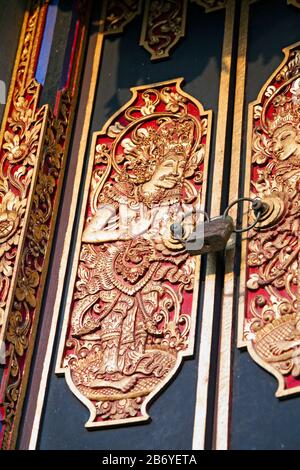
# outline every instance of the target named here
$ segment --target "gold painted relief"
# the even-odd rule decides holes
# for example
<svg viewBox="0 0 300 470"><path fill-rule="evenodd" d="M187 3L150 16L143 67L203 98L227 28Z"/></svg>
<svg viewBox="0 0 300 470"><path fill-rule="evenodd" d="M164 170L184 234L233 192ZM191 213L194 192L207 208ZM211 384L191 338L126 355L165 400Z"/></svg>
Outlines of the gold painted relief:
<svg viewBox="0 0 300 470"><path fill-rule="evenodd" d="M244 326L244 338L251 354L258 363L277 377L280 384L276 396L288 395L300 391L300 327L299 304L299 261L300 245L299 241L300 137L299 127L300 109L300 43L284 50L286 56L284 62L264 87L257 102L250 106L249 154L251 169L249 176L252 196L260 196L269 206L257 229L252 230L249 234L247 245L244 249L244 256L247 266L247 275L246 304Z"/></svg>
<svg viewBox="0 0 300 470"><path fill-rule="evenodd" d="M64 373L70 389L92 412L86 427L91 427L134 422L148 419L146 405L171 378L177 370L184 356L193 354L196 309L198 293L199 259L190 257L181 243L172 238L169 225L179 217L183 209L190 213L189 225L193 225L205 189L211 118L211 112L205 112L200 104L180 89L181 79L132 89L133 97L128 104L109 120L101 132L94 135L80 228L68 297L68 311L66 311L57 369L57 373Z"/></svg>
<svg viewBox="0 0 300 470"><path fill-rule="evenodd" d="M227 3L227 0L190 0L195 3L196 3L200 6L204 7L206 12L209 12L221 9L226 7Z"/></svg>
<svg viewBox="0 0 300 470"><path fill-rule="evenodd" d="M146 0L140 43L140 45L150 52L152 60L156 60L169 57L170 50L174 47L185 34L187 9L188 1L186 0L170 0L166 1L158 0Z"/></svg>
<svg viewBox="0 0 300 470"><path fill-rule="evenodd" d="M45 107L36 113L36 84L32 83L27 91L32 90L33 96L28 100L17 96L14 103L15 111L4 134L3 148L4 152L0 168L0 258L0 326L2 332L5 325L9 308L8 300L14 269L17 259L17 248L20 242L20 237L24 221L25 212L28 205L28 198L38 152L43 135L42 128L45 122Z"/></svg>
<svg viewBox="0 0 300 470"><path fill-rule="evenodd" d="M137 15L141 13L142 4L142 0L106 0L104 8L105 8L105 26L104 31L106 35L122 33L126 25L132 21Z"/></svg>
<svg viewBox="0 0 300 470"><path fill-rule="evenodd" d="M43 136L42 128L45 126L46 108L37 109L37 101L39 94L40 86L34 79L30 69L31 57L34 47L34 40L38 25L45 13L42 7L36 7L27 22L18 67L14 75L13 92L11 96L11 106L9 118L4 117L1 136L0 189L0 322L0 339L2 341L9 308L9 297L15 264L17 263L17 250L24 221L29 193L37 160L37 156ZM6 111L10 110L8 105Z"/></svg>
<svg viewBox="0 0 300 470"><path fill-rule="evenodd" d="M0 449L9 449L15 446L24 398L26 390L35 338L56 218L65 164L77 95L77 87L80 76L81 59L86 33L87 8L82 17L78 17L78 33L74 38L73 47L76 53L69 66L69 76L67 84L64 89L58 91L55 109L53 113L48 105L38 108L41 85L35 80L35 74L47 11L48 1L32 1L25 14L16 62L1 131L0 162L0 359L2 366L0 404Z"/></svg>

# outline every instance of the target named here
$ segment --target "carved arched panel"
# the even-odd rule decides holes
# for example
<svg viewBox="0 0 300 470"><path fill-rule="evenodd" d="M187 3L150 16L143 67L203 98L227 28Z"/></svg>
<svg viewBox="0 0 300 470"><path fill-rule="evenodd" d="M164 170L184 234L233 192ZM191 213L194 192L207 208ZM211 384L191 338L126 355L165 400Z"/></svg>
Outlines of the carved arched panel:
<svg viewBox="0 0 300 470"><path fill-rule="evenodd" d="M299 215L300 201L299 197L300 181L300 139L299 128L300 106L300 43L284 49L285 59L263 88L257 100L250 107L249 115L248 168L249 172L246 182L246 190L250 190L252 197L261 197L268 205L268 209L257 228L249 232L243 251L246 273L246 304L241 343L245 341L251 355L257 363L277 377L279 386L276 396L280 397L300 391L299 266L300 245L299 240Z"/></svg>
<svg viewBox="0 0 300 470"><path fill-rule="evenodd" d="M70 389L91 411L87 427L129 423L148 419L146 405L170 380L176 372L184 356L193 355L199 276L199 259L190 257L180 243L171 237L169 223L177 218L183 207L190 210L198 206L205 190L211 119L211 112L205 112L200 104L180 88L181 79L134 88L132 99L108 121L101 132L94 134L76 251L68 296L68 302L57 368L57 373L64 373ZM158 223L156 217L159 210L164 211Z"/></svg>

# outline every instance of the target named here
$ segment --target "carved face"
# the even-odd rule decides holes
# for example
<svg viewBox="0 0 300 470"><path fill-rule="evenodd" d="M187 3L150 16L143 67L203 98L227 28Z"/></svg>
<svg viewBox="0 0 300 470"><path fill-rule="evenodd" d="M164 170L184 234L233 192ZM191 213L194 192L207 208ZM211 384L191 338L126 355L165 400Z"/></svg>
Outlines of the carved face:
<svg viewBox="0 0 300 470"><path fill-rule="evenodd" d="M170 154L161 164L157 166L153 174L151 179L151 183L155 186L159 188L167 189L171 189L175 187L178 183L182 177L184 172L185 166L185 160L180 156L174 154Z"/></svg>
<svg viewBox="0 0 300 470"><path fill-rule="evenodd" d="M285 124L285 125L275 130L273 137L273 149L274 153L278 160L283 161L291 157L300 157L300 142L298 136L298 132L292 124Z"/></svg>

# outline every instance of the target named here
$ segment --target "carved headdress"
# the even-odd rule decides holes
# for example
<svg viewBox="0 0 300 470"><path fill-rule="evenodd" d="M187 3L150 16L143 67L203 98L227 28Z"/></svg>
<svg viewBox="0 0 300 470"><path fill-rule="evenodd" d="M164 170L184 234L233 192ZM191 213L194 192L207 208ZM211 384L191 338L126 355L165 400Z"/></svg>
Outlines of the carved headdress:
<svg viewBox="0 0 300 470"><path fill-rule="evenodd" d="M282 93L282 87L280 87L276 90L274 92L266 103L262 115L262 124L264 124L268 133L272 135L275 130L287 124L290 124L300 130L300 78L298 78ZM270 108L273 109L272 116L267 116L270 112Z"/></svg>
<svg viewBox="0 0 300 470"><path fill-rule="evenodd" d="M158 127L142 126L137 127L132 133L130 138L126 138L121 142L124 149L124 154L126 161L124 166L127 177L135 184L140 184L150 180L157 166L172 155L187 161L191 153L195 139L195 124L190 117L182 118L167 118L158 120Z"/></svg>

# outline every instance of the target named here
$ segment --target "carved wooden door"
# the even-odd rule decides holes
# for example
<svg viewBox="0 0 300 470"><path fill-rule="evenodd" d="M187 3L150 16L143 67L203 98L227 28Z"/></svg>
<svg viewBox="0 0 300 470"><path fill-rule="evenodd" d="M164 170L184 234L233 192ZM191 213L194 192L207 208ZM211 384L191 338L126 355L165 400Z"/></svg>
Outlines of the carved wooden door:
<svg viewBox="0 0 300 470"><path fill-rule="evenodd" d="M19 46L4 59L15 66L6 70L10 87L2 117L1 139L0 288L1 368L0 435L2 448L77 449L266 449L299 448L296 433L300 387L298 298L299 294L299 195L300 37L300 3L295 0L151 1L70 1L34 1L19 8ZM171 236L170 225L185 213L185 233L190 234L205 209L211 218L222 215L229 204L240 198L261 198L268 207L253 229L232 236L226 250L196 258L188 254L183 243ZM254 222L248 203L234 205L229 212L238 228Z"/></svg>

